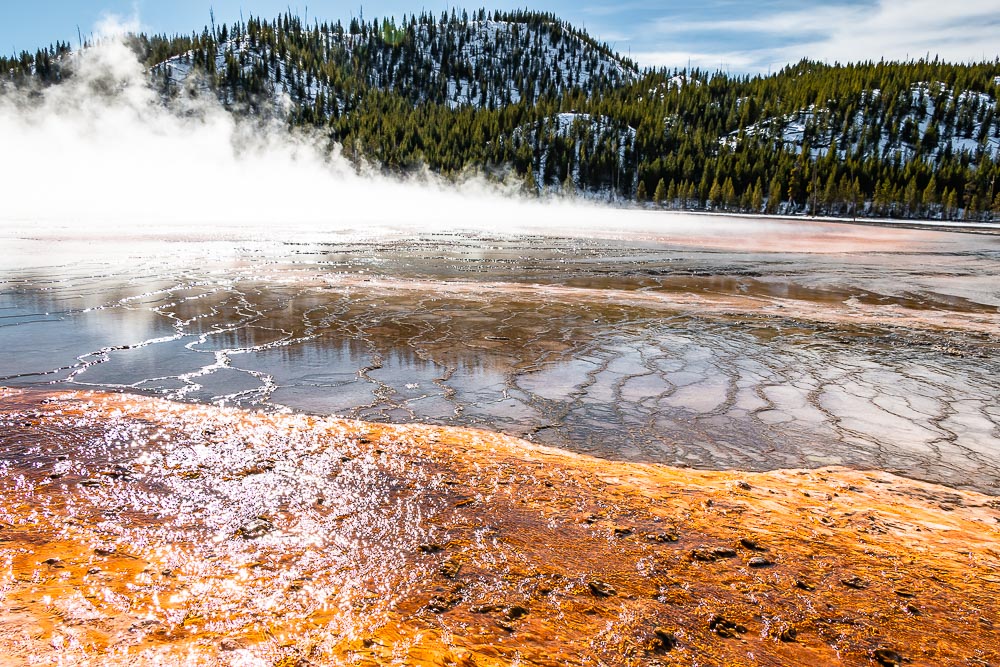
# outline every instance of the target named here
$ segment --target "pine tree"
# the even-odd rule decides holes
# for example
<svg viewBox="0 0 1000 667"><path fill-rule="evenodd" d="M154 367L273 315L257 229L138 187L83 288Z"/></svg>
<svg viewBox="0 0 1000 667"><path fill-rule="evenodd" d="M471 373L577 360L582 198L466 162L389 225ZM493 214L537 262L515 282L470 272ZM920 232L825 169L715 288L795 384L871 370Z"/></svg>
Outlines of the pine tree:
<svg viewBox="0 0 1000 667"><path fill-rule="evenodd" d="M942 197L944 219L950 220L954 219L958 206L958 199L956 190L947 187Z"/></svg>
<svg viewBox="0 0 1000 667"><path fill-rule="evenodd" d="M737 198L733 181L731 177L727 177L721 191L722 203L724 208L729 209L733 208L737 202Z"/></svg>
<svg viewBox="0 0 1000 667"><path fill-rule="evenodd" d="M656 204L662 206L667 198L668 194L667 188L663 178L661 177L658 181L654 191L654 200Z"/></svg>
<svg viewBox="0 0 1000 667"><path fill-rule="evenodd" d="M760 178L758 178L754 186L751 197L751 212L758 213L762 212L763 204L763 195L762 182Z"/></svg>
<svg viewBox="0 0 1000 667"><path fill-rule="evenodd" d="M963 218L967 220L976 220L979 216L979 206L977 197L974 196L969 198L963 213Z"/></svg>
<svg viewBox="0 0 1000 667"><path fill-rule="evenodd" d="M965 184L964 195L961 200L964 204L964 213L963 218L971 220L975 220L978 216L980 207L979 202L978 183L973 179L968 179Z"/></svg>
<svg viewBox="0 0 1000 667"><path fill-rule="evenodd" d="M767 213L773 214L778 212L782 194L782 183L776 175L772 180L770 184L766 210Z"/></svg>
<svg viewBox="0 0 1000 667"><path fill-rule="evenodd" d="M864 203L863 195L863 191L857 178L856 177L850 187L850 191L848 203L851 216L856 219Z"/></svg>
<svg viewBox="0 0 1000 667"><path fill-rule="evenodd" d="M564 196L568 196L572 195L576 193L576 186L573 179L571 170L567 170L567 174L562 184L562 192Z"/></svg>
<svg viewBox="0 0 1000 667"><path fill-rule="evenodd" d="M707 169L703 171L701 180L694 195L691 199L693 200L696 195L699 205L705 204L708 200L712 200L711 195L711 191L712 183L709 179L709 173ZM717 180L714 185L718 186Z"/></svg>
<svg viewBox="0 0 1000 667"><path fill-rule="evenodd" d="M887 189L887 183L884 181L879 181L876 186L872 202L873 212L875 215L882 216L886 215L889 203L889 197Z"/></svg>
<svg viewBox="0 0 1000 667"><path fill-rule="evenodd" d="M739 202L738 206L740 211L745 212L750 210L751 204L752 188L747 188L749 189L744 190L742 194L739 198Z"/></svg>
<svg viewBox="0 0 1000 667"><path fill-rule="evenodd" d="M909 178L904 194L904 200L905 212L908 217L912 217L918 213L920 205L920 192L917 185L916 176Z"/></svg>
<svg viewBox="0 0 1000 667"><path fill-rule="evenodd" d="M789 183L787 193L788 203L793 206L799 203L799 199L804 191L804 177L803 170L798 162L792 169L789 178Z"/></svg>
<svg viewBox="0 0 1000 667"><path fill-rule="evenodd" d="M937 185L935 176L932 175L922 194L921 199L925 207L925 214L930 215L933 207L937 202Z"/></svg>
<svg viewBox="0 0 1000 667"><path fill-rule="evenodd" d="M640 180L638 185L637 192L637 201L640 203L645 203L647 200L647 193L645 183L643 180Z"/></svg>
<svg viewBox="0 0 1000 667"><path fill-rule="evenodd" d="M838 189L836 175L836 171L831 171L827 179L823 192L822 199L822 203L828 212L833 212L838 199Z"/></svg>
<svg viewBox="0 0 1000 667"><path fill-rule="evenodd" d="M713 210L720 206L722 197L722 189L719 184L718 180L714 180L710 188L707 199L709 208Z"/></svg>
<svg viewBox="0 0 1000 667"><path fill-rule="evenodd" d="M529 194L538 194L538 185L536 181L531 163L529 161L523 180L523 190Z"/></svg>
<svg viewBox="0 0 1000 667"><path fill-rule="evenodd" d="M666 199L668 204L671 208L676 208L678 205L678 200L681 195L679 193L680 188L678 188L674 180L672 178L667 189Z"/></svg>

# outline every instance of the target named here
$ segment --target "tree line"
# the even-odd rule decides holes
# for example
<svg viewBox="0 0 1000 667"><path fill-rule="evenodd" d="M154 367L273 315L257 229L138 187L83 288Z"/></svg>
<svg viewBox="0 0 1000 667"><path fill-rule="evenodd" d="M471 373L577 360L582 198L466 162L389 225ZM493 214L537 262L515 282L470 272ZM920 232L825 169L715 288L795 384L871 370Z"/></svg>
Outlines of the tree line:
<svg viewBox="0 0 1000 667"><path fill-rule="evenodd" d="M333 22L307 21L289 13L272 20L255 18L186 35L132 35L129 41L167 100L207 86L235 113L271 113L280 106L289 125L320 129L352 159L374 162L393 172L426 167L451 178L475 170L494 178L519 178L527 192L589 194L653 206L751 212L956 219L1000 218L1000 61L961 65L930 59L833 64L804 60L771 75L734 75L697 69L643 69L552 14L524 11L492 12L483 9L473 12L428 13ZM30 81L53 84L72 74L69 44L0 59L0 71L13 86Z"/></svg>

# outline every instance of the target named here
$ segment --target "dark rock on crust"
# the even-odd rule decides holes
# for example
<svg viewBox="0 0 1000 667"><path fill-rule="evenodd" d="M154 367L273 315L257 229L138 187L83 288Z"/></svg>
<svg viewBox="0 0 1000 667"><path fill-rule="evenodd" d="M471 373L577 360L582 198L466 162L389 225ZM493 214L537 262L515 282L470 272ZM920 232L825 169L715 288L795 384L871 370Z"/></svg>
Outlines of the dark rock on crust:
<svg viewBox="0 0 1000 667"><path fill-rule="evenodd" d="M664 652L668 652L674 649L677 645L678 641L675 635L663 628L658 627L654 629L655 640L654 638L654 649Z"/></svg>
<svg viewBox="0 0 1000 667"><path fill-rule="evenodd" d="M457 557L451 557L444 561L439 568L439 573L446 578L453 579L459 574L463 563Z"/></svg>
<svg viewBox="0 0 1000 667"><path fill-rule="evenodd" d="M884 667L900 667L905 659L897 652L887 648L878 648L873 653L873 657L876 662Z"/></svg>
<svg viewBox="0 0 1000 667"><path fill-rule="evenodd" d="M735 622L720 615L716 615L711 618L709 622L709 628L719 636L725 638L735 638L747 632L747 628L741 624Z"/></svg>
<svg viewBox="0 0 1000 667"><path fill-rule="evenodd" d="M587 583L593 594L598 597L607 597L614 596L618 593L610 584L600 581L594 580Z"/></svg>
<svg viewBox="0 0 1000 667"><path fill-rule="evenodd" d="M251 540L259 538L274 530L274 524L266 517L261 516L254 519L239 527L236 532L236 535L246 540Z"/></svg>
<svg viewBox="0 0 1000 667"><path fill-rule="evenodd" d="M752 551L758 551L763 552L768 550L759 544L759 542L754 539L746 537L740 538L740 544L742 547Z"/></svg>
<svg viewBox="0 0 1000 667"><path fill-rule="evenodd" d="M649 534L645 535L645 539L649 541L663 543L678 541L678 534L671 532L667 532L665 533Z"/></svg>
<svg viewBox="0 0 1000 667"><path fill-rule="evenodd" d="M508 608L506 615L509 620L518 620L526 617L529 613L529 609L522 605L513 605Z"/></svg>

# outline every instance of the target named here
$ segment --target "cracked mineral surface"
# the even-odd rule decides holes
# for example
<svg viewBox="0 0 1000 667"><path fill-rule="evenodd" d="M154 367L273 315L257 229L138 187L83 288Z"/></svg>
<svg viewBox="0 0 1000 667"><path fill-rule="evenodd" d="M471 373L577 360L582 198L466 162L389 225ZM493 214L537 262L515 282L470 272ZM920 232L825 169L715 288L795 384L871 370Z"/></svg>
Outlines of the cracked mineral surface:
<svg viewBox="0 0 1000 667"><path fill-rule="evenodd" d="M369 421L478 427L604 458L706 469L766 470L834 465L886 470L916 479L995 494L1000 483L1000 311L1000 237L812 222L633 215L636 227L568 234L522 227L508 232L383 230L369 234L276 228L236 241L207 234L109 236L5 230L0 282L0 385L124 390L178 400L349 417Z"/></svg>

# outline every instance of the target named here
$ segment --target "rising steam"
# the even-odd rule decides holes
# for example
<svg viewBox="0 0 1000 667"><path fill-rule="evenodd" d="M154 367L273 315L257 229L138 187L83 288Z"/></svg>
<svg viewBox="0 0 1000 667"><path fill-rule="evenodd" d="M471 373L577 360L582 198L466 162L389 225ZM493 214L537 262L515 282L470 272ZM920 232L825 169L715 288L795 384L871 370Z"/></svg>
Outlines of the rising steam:
<svg viewBox="0 0 1000 667"><path fill-rule="evenodd" d="M804 237L802 251L843 250L825 241L845 235L842 226L790 225L771 221L629 211L564 200L541 201L517 196L515 189L473 178L456 186L426 173L405 181L355 167L322 137L306 132L290 132L283 124L241 121L212 98L184 101L184 108L167 107L149 84L149 75L120 37L130 26L108 23L97 46L72 54L74 75L67 82L29 94L9 91L0 95L0 145L5 150L0 169L0 237L148 236L188 238L314 240L330 233L475 229L502 232L549 232L557 230L606 236L650 235L689 244L746 248L754 240L763 247L772 245L778 235Z"/></svg>
<svg viewBox="0 0 1000 667"><path fill-rule="evenodd" d="M360 171L314 135L290 132L280 123L241 122L212 99L189 102L183 113L165 107L149 85L146 71L120 39L105 39L97 46L74 55L74 76L65 83L42 90L30 103L23 95L0 96L0 142L7 156L0 167L0 182L5 190L0 216L6 223L27 223L48 229L126 232L133 229L237 230L279 234L306 227L315 231L390 226L429 228L490 225L502 229L510 220L523 220L526 205L475 179L455 188L426 175L414 183ZM567 207L547 206L545 215Z"/></svg>

